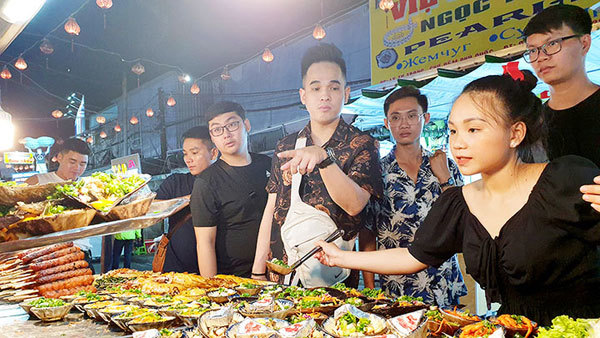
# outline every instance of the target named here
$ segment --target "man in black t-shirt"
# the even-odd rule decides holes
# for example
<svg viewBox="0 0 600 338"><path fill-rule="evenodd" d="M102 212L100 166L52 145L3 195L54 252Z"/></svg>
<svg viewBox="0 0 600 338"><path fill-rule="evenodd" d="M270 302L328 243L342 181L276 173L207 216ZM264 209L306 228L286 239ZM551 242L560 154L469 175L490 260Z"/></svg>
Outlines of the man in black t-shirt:
<svg viewBox="0 0 600 338"><path fill-rule="evenodd" d="M548 125L548 135L546 147L547 155L550 160L566 155L577 155L587 158L600 166L600 94L600 86L591 82L587 75L585 67L585 59L591 45L591 35L592 21L587 11L579 6L571 5L555 5L547 8L531 19L525 28L523 34L526 39L527 49L524 55L525 60L531 64L537 76L550 86L550 98L544 106L545 112L544 116Z"/></svg>
<svg viewBox="0 0 600 338"><path fill-rule="evenodd" d="M550 98L544 105L548 134L546 145L547 156L551 160L569 154L585 157L600 167L600 86L591 82L585 70L585 58L590 49L592 21L586 9L573 5L556 5L546 8L531 19L523 31L527 46L524 56L525 60L531 64L538 77L550 86ZM583 199L591 203L593 208L600 212L600 175L587 185L582 187Z"/></svg>
<svg viewBox="0 0 600 338"><path fill-rule="evenodd" d="M213 104L208 110L206 115L211 138L221 155L219 160L199 175L194 184L190 205L196 237L198 266L202 277L211 277L217 274L229 274L250 278L259 227L267 197L265 188L270 172L271 159L266 155L248 153L248 133L250 129L250 122L246 119L243 107L237 103L225 101Z"/></svg>
<svg viewBox="0 0 600 338"><path fill-rule="evenodd" d="M210 138L207 126L198 126L188 130L182 135L184 161L190 172L185 174L173 174L166 178L158 189L156 199L164 200L181 197L189 197L192 192L195 177L212 164L218 156L218 151ZM199 273L196 254L196 242L193 225L190 219L173 234L168 244L163 268L163 272L178 272ZM173 227L190 211L187 207L169 218L169 227Z"/></svg>

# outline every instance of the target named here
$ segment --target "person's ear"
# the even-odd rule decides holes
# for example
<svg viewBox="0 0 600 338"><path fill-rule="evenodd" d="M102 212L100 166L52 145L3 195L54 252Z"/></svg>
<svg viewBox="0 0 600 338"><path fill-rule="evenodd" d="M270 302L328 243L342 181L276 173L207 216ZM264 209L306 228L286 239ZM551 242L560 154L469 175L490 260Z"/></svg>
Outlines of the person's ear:
<svg viewBox="0 0 600 338"><path fill-rule="evenodd" d="M521 144L525 137L526 136L527 128L525 123L521 121L519 121L511 126L510 144L509 142L509 144L510 148L516 148Z"/></svg>
<svg viewBox="0 0 600 338"><path fill-rule="evenodd" d="M345 94L344 92L345 97L344 100L344 104L347 104L349 102L350 94L350 88L351 87L347 86L345 88Z"/></svg>
<svg viewBox="0 0 600 338"><path fill-rule="evenodd" d="M423 117L424 121L424 125L427 125L430 121L431 117L429 113L427 112L425 112Z"/></svg>
<svg viewBox="0 0 600 338"><path fill-rule="evenodd" d="M390 130L389 123L388 119L386 118L384 118L384 125L386 129Z"/></svg>
<svg viewBox="0 0 600 338"><path fill-rule="evenodd" d="M244 126L246 130L247 133L249 133L251 129L250 121L247 119L245 119L244 122Z"/></svg>
<svg viewBox="0 0 600 338"><path fill-rule="evenodd" d="M211 161L215 161L218 157L219 156L219 152L217 148L215 147L217 146L213 147L210 151L211 159Z"/></svg>
<svg viewBox="0 0 600 338"><path fill-rule="evenodd" d="M584 35L579 38L583 46L583 54L586 55L589 51L591 47L591 35L587 34Z"/></svg>
<svg viewBox="0 0 600 338"><path fill-rule="evenodd" d="M302 104L306 105L306 100L305 98L306 94L306 90L304 88L300 88L299 90L299 94L301 101Z"/></svg>

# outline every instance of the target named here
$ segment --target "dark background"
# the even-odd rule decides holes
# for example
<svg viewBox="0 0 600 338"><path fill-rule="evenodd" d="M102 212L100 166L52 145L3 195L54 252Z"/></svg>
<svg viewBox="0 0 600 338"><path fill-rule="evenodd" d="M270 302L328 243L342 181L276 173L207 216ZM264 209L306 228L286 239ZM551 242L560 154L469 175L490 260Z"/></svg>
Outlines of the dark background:
<svg viewBox="0 0 600 338"><path fill-rule="evenodd" d="M128 89L137 88L137 76L129 70L140 59L146 70L140 77L141 84L169 70L181 70L196 78L214 70L213 76L219 76L222 67L251 57L276 41L307 28L303 33L308 35L319 20L365 0L239 0L219 1L197 0L113 0L113 7L105 11L99 8L94 0L48 0L36 16L0 57L0 63L8 64L13 76L10 80L0 80L3 108L13 115L17 139L27 136L34 137L45 135L62 138L73 135L73 119L54 120L50 114L55 108L64 110L67 96L74 91L84 93L86 100L86 109L93 111L100 111L121 95L121 85L124 74L128 77ZM71 37L63 28L67 18L75 12L74 16L81 28L81 33L73 38L75 51L71 52ZM40 41L46 35L55 49L53 54L46 56L39 49ZM23 56L29 66L22 75L13 67L15 59L25 51ZM106 13L106 30L104 24L103 13Z"/></svg>

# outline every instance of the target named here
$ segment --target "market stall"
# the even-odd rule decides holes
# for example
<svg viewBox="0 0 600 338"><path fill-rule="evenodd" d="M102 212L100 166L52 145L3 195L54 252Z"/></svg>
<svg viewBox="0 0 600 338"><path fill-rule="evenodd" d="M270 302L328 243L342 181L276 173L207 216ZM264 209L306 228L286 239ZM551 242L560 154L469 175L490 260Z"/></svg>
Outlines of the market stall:
<svg viewBox="0 0 600 338"><path fill-rule="evenodd" d="M452 335L461 337L498 336L550 336L576 330L591 335L599 320L573 320L567 317L558 317L554 328L539 328L534 320L515 314L483 319L457 307L439 309L414 297L391 298L379 290L349 288L342 284L307 289L224 275L208 278L186 273L159 273L126 269L115 270L102 275L93 275L82 251L70 241L75 239L148 227L187 206L187 200L154 201L154 194L146 188L149 176L116 172L111 174L95 173L76 182L35 186L6 183L1 186L2 224L0 231L0 322L3 336L75 336L112 337L116 336L171 337L333 337L356 336L413 337ZM273 272L290 270L283 262L275 260L267 264Z"/></svg>

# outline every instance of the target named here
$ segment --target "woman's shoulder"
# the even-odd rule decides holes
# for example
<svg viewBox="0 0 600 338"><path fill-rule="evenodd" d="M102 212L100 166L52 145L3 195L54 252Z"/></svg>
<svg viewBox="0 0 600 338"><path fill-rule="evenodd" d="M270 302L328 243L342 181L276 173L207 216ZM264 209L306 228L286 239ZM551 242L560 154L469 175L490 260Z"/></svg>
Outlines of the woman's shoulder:
<svg viewBox="0 0 600 338"><path fill-rule="evenodd" d="M593 177L600 175L600 169L591 161L582 157L574 155L567 155L555 159L548 163L540 178L539 184L548 189L561 190L568 189L569 187L573 187L578 191L580 186L586 184L593 184Z"/></svg>
<svg viewBox="0 0 600 338"><path fill-rule="evenodd" d="M429 213L433 212L442 215L449 213L457 214L461 214L465 211L467 211L465 199L463 194L463 190L468 186L455 186L447 189L442 193L434 203Z"/></svg>

